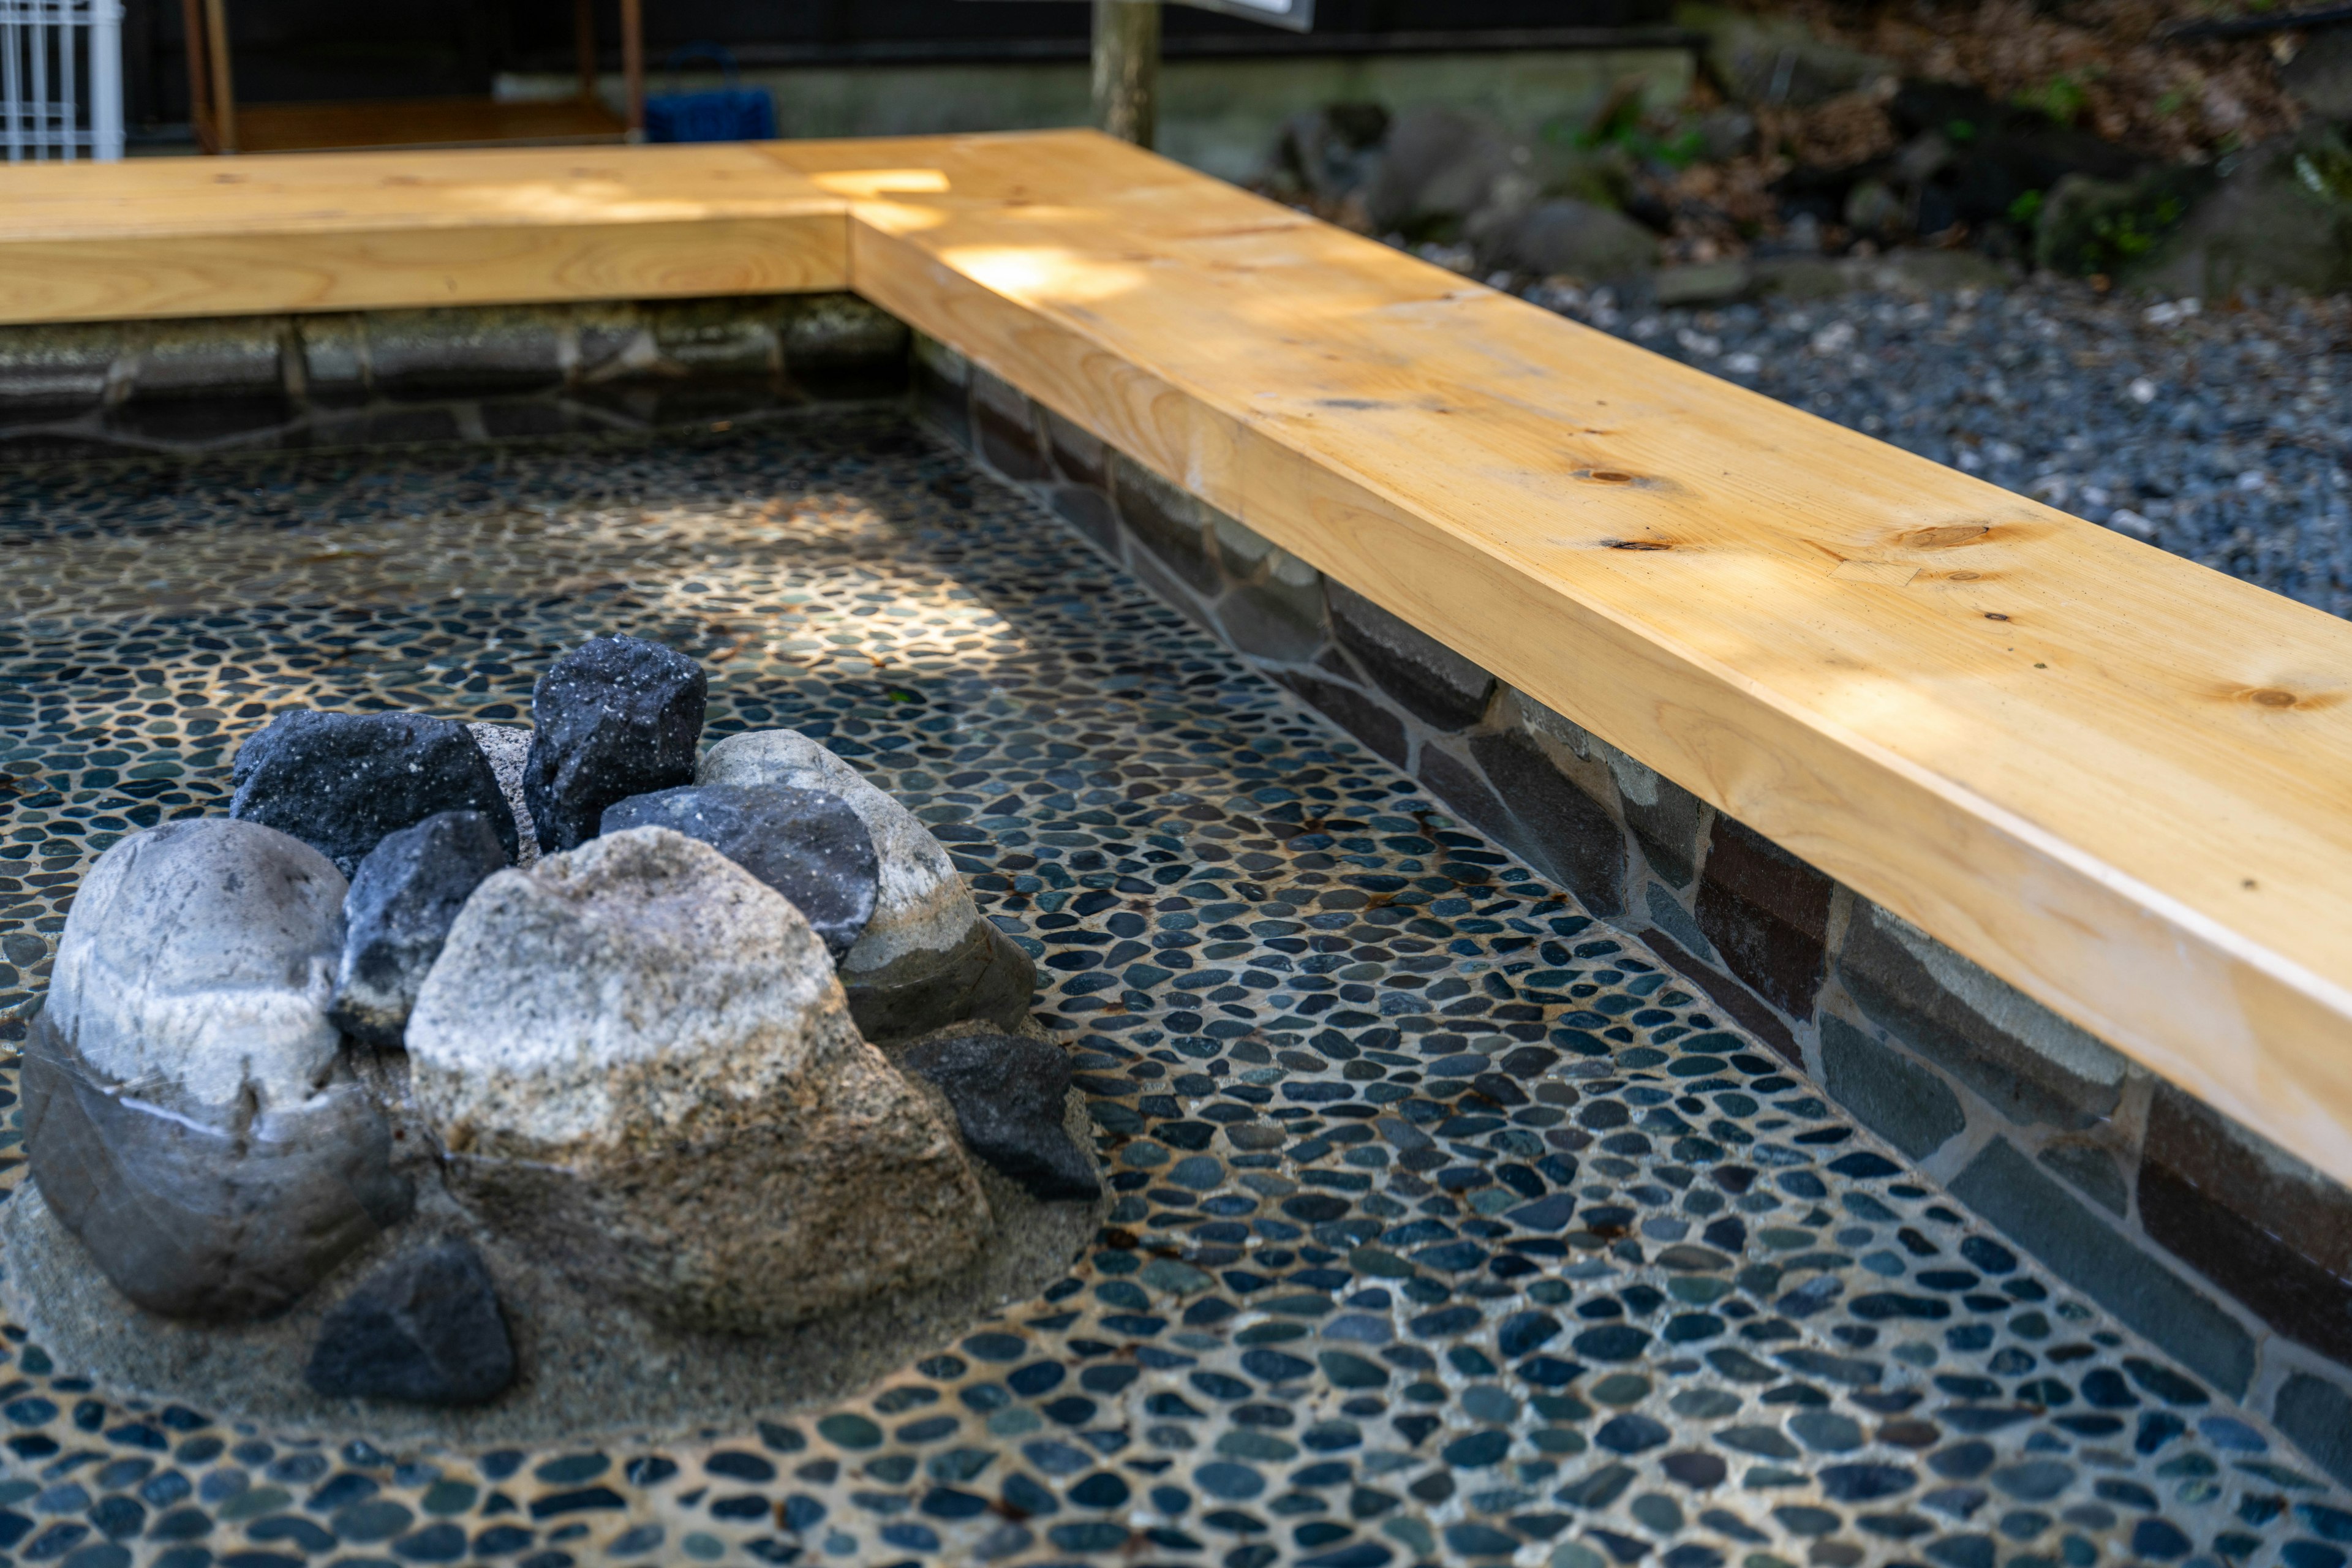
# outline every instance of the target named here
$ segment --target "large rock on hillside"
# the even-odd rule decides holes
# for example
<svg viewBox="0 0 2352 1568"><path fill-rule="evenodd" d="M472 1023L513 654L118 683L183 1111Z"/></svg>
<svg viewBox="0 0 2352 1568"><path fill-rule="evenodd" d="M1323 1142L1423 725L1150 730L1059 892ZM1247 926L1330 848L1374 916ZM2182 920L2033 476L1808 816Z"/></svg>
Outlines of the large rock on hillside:
<svg viewBox="0 0 2352 1568"><path fill-rule="evenodd" d="M407 1214L411 1190L391 1167L391 1135L379 1108L348 1070L326 1008L342 942L344 879L318 851L287 835L252 822L206 817L169 824L123 839L100 858L77 896L59 946L47 1003L26 1042L23 1083L29 1168L50 1207L129 1299L161 1314L220 1321L257 1320L284 1310L344 1257Z"/></svg>
<svg viewBox="0 0 2352 1568"><path fill-rule="evenodd" d="M974 1018L1013 1027L1027 1014L1036 973L1029 957L982 916L946 850L908 810L815 741L787 729L741 733L721 742L706 753L697 776L704 785L776 785L828 792L840 797L863 819L878 857L878 889L874 914L838 967L857 1025L870 1040L900 1039Z"/></svg>
<svg viewBox="0 0 2352 1568"><path fill-rule="evenodd" d="M596 637L559 659L537 682L532 703L533 732L522 785L541 853L569 850L596 837L603 811L625 798L691 784L707 699L707 675L694 660L663 646L625 637Z"/></svg>
<svg viewBox="0 0 2352 1568"><path fill-rule="evenodd" d="M407 1030L414 1101L449 1154L452 1189L489 1226L591 1290L615 1294L673 1325L733 1333L770 1331L879 1291L934 1279L968 1262L991 1227L986 1198L953 1135L855 1026L821 941L787 900L710 847L664 827L616 833L488 880L467 904L426 981Z"/></svg>
<svg viewBox="0 0 2352 1568"><path fill-rule="evenodd" d="M667 826L711 846L786 897L812 925L835 960L842 958L858 940L875 910L878 865L871 836L859 816L835 794L781 785L701 784L637 795L606 809L601 830L609 834L643 826Z"/></svg>
<svg viewBox="0 0 2352 1568"><path fill-rule="evenodd" d="M234 794L229 815L289 833L325 855L347 879L384 836L443 811L471 809L496 815L499 841L510 859L519 845L489 763L463 723L416 713L348 713L299 710L280 714L239 749L233 765Z"/></svg>
<svg viewBox="0 0 2352 1568"><path fill-rule="evenodd" d="M2122 274L2130 284L2162 293L2221 299L2250 290L2282 287L2320 295L2352 289L2352 140L2336 128L2309 121L2298 133L2248 150L2170 235ZM2160 223L2142 219L2147 230L2160 232Z"/></svg>
<svg viewBox="0 0 2352 1568"><path fill-rule="evenodd" d="M1657 267L1659 237L1638 223L1613 209L1573 198L1544 200L1517 212L1496 211L1490 222L1473 224L1472 237L1483 266L1545 276L1563 275L1591 283L1633 279Z"/></svg>
<svg viewBox="0 0 2352 1568"><path fill-rule="evenodd" d="M346 935L328 1016L338 1027L373 1045L398 1046L415 995L465 901L482 880L509 863L488 815L477 811L444 812L384 837L361 864L344 900Z"/></svg>

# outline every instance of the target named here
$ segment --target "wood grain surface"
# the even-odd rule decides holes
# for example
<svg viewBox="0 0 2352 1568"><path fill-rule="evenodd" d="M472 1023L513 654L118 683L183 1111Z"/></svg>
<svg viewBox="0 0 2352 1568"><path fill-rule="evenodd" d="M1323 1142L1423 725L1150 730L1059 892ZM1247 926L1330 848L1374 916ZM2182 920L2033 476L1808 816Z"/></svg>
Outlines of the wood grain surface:
<svg viewBox="0 0 2352 1568"><path fill-rule="evenodd" d="M2163 1073L2342 1179L2352 1167L2352 626L1849 431L1098 136L1061 133L874 143L773 143L772 157L853 201L851 275L858 290Z"/></svg>
<svg viewBox="0 0 2352 1568"><path fill-rule="evenodd" d="M664 147L310 154L16 166L0 172L0 323L831 289L847 286L844 205L743 146Z"/></svg>

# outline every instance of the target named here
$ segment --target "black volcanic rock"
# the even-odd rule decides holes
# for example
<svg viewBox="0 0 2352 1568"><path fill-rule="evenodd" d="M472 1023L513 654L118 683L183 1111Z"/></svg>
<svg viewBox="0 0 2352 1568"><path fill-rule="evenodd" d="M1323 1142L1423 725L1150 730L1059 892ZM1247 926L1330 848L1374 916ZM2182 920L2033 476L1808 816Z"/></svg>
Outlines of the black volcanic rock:
<svg viewBox="0 0 2352 1568"><path fill-rule="evenodd" d="M787 898L812 925L836 963L854 943L875 912L879 860L864 820L842 798L830 793L780 785L691 785L631 797L604 810L601 821L603 834L650 826L668 827L709 845Z"/></svg>
<svg viewBox="0 0 2352 1568"><path fill-rule="evenodd" d="M509 863L490 814L470 810L441 813L385 837L359 866L344 901L346 935L328 1016L337 1028L376 1045L398 1046L415 995L466 900L485 879Z"/></svg>
<svg viewBox="0 0 2352 1568"><path fill-rule="evenodd" d="M595 836L604 809L629 797L691 784L707 700L707 676L695 660L659 645L621 636L593 638L559 659L538 681L532 701L533 739L524 772L525 797L544 854L570 850Z"/></svg>
<svg viewBox="0 0 2352 1568"><path fill-rule="evenodd" d="M322 1395L448 1405L477 1405L493 1398L511 1384L517 1369L512 1346L490 1276L475 1248L463 1241L449 1241L404 1253L373 1272L325 1315L305 1375L312 1389Z"/></svg>
<svg viewBox="0 0 2352 1568"><path fill-rule="evenodd" d="M300 710L280 714L240 748L234 762L231 816L278 829L313 846L348 879L384 836L446 810L478 810L488 815L508 859L517 852L516 836L489 763L463 723L415 713L348 713Z"/></svg>
<svg viewBox="0 0 2352 1568"><path fill-rule="evenodd" d="M1066 1056L1059 1047L1036 1038L982 1028L920 1040L897 1057L900 1068L935 1082L953 1107L964 1142L972 1153L1044 1200L1091 1200L1101 1195L1101 1184L1089 1158L1070 1136L1065 1124L1066 1100L1074 1076Z"/></svg>

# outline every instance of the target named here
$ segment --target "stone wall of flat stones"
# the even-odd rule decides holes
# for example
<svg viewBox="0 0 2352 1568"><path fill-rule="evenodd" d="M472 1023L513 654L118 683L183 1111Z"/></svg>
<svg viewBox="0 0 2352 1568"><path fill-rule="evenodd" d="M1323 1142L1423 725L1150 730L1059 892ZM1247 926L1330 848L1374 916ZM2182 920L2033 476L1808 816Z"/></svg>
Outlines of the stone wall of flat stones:
<svg viewBox="0 0 2352 1568"><path fill-rule="evenodd" d="M835 294L0 327L0 459L487 439L645 429L743 416L817 401L897 395L905 390L908 331L898 321L850 294Z"/></svg>
<svg viewBox="0 0 2352 1568"><path fill-rule="evenodd" d="M1493 835L1598 916L1637 936L1751 1032L2064 1278L2231 1395L2252 1400L2339 1479L2352 1485L2352 1194L2179 1091L1915 928L1241 524L1192 499L939 343L917 337L914 392L923 415L1253 664L1428 787L1449 809Z"/></svg>

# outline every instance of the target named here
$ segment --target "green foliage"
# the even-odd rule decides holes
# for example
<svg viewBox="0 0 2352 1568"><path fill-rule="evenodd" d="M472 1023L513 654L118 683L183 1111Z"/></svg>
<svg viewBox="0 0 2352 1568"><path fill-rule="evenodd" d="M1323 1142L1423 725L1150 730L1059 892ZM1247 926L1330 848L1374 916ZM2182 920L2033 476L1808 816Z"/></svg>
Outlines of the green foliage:
<svg viewBox="0 0 2352 1568"><path fill-rule="evenodd" d="M2352 153L2339 143L2330 142L2296 153L2292 163L2297 184L2312 195L2332 204L2352 203Z"/></svg>
<svg viewBox="0 0 2352 1568"><path fill-rule="evenodd" d="M2070 73L2059 73L2040 89L2019 95L2016 100L2021 106L2035 110L2060 124L2072 125L2081 117L2088 104L2087 89L2083 80Z"/></svg>
<svg viewBox="0 0 2352 1568"><path fill-rule="evenodd" d="M2164 195L2141 210L2121 209L2098 215L2093 219L2080 252L2080 269L2084 274L2112 273L2147 255L2186 215L2186 205L2177 196Z"/></svg>
<svg viewBox="0 0 2352 1568"><path fill-rule="evenodd" d="M2023 226L2031 227L2036 223L2044 205L2045 193L2039 190L2029 190L2022 193L2012 202L2006 215L2010 221Z"/></svg>

